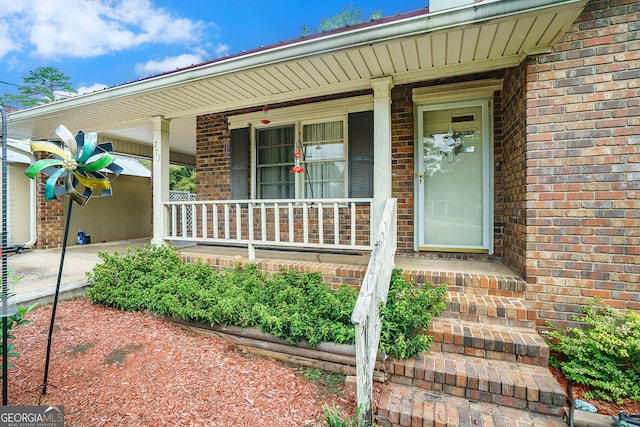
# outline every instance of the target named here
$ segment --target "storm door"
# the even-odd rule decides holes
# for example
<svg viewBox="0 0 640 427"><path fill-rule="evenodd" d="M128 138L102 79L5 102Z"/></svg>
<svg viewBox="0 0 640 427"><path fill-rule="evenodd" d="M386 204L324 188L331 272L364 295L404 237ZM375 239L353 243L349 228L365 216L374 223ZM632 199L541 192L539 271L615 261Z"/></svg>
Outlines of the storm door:
<svg viewBox="0 0 640 427"><path fill-rule="evenodd" d="M418 245L420 250L472 252L490 252L492 229L491 200L491 182L492 176L490 168L491 150L490 122L488 117L489 103L486 99L476 101L422 106L418 107L417 122L418 130L416 175L417 183L417 221Z"/></svg>

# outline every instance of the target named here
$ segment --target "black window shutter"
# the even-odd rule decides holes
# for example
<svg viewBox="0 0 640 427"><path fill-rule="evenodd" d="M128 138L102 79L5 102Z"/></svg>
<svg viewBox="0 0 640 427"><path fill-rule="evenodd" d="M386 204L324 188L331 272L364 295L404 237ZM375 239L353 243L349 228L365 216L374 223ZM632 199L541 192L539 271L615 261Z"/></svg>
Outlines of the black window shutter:
<svg viewBox="0 0 640 427"><path fill-rule="evenodd" d="M231 199L238 200L249 199L249 193L249 128L241 128L231 130Z"/></svg>
<svg viewBox="0 0 640 427"><path fill-rule="evenodd" d="M363 112L353 113L349 114L348 120L349 156L349 197L354 198L373 198L373 111L365 111Z"/></svg>

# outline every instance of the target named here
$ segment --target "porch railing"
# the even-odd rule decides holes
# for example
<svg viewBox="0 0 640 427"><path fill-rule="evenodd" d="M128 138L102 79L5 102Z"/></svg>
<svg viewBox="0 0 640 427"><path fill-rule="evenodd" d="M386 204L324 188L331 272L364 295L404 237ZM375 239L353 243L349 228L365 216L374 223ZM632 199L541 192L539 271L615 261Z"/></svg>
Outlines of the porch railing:
<svg viewBox="0 0 640 427"><path fill-rule="evenodd" d="M319 249L358 250L372 250L371 224L374 224L373 199L362 199L229 200L219 201L177 201L165 203L167 231L164 236L165 240L246 245L249 253L249 259L255 259L255 246L263 246Z"/></svg>
<svg viewBox="0 0 640 427"><path fill-rule="evenodd" d="M357 400L360 411L358 421L358 426L371 426L373 422L372 405L372 391L373 373L378 352L382 321L379 311L381 304L386 302L389 288L396 250L396 240L397 226L396 222L397 202L396 198L387 200L379 228L377 232L366 272L352 316L352 321L356 329L356 364L357 386Z"/></svg>

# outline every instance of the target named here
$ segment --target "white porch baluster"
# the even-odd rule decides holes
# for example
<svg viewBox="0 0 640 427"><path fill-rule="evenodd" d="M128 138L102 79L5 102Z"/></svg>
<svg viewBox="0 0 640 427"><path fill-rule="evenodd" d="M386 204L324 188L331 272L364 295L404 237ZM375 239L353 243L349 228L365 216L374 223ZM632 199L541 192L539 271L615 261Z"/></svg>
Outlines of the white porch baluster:
<svg viewBox="0 0 640 427"><path fill-rule="evenodd" d="M359 214L369 213L369 224L373 223L373 198L366 199L325 199L321 201L309 199L289 200L262 200L172 201L164 204L167 226L166 234L162 236L164 240L209 243L224 243L246 245L249 249L251 259L256 246L263 246L317 249L356 250L366 251L371 249L371 242L360 238L362 230L358 228L367 223L366 218L361 225L357 220ZM285 219L288 224L289 239L283 239L281 234L283 230L281 224ZM333 239L326 238L327 225L333 219ZM324 214L326 206L332 206L333 213ZM351 215L342 215L347 209ZM273 219L273 229L269 228ZM256 232L258 226L261 232Z"/></svg>
<svg viewBox="0 0 640 427"><path fill-rule="evenodd" d="M203 239L206 239L208 235L208 221L207 208L205 204L202 204L201 207L202 223L202 227L201 234Z"/></svg>
<svg viewBox="0 0 640 427"><path fill-rule="evenodd" d="M324 242L324 229L323 231L324 225L323 210L322 206L322 202L317 203L317 209L319 237L319 243L321 246Z"/></svg>
<svg viewBox="0 0 640 427"><path fill-rule="evenodd" d="M289 234L289 242L292 243L294 242L294 218L293 205L290 201L288 204L288 214Z"/></svg>
<svg viewBox="0 0 640 427"><path fill-rule="evenodd" d="M278 202L274 203L274 211L275 231L275 242L278 243L280 242L280 210Z"/></svg>
<svg viewBox="0 0 640 427"><path fill-rule="evenodd" d="M187 221L187 206L188 205L184 204L181 207L181 236L186 238L187 234L187 230L188 226Z"/></svg>

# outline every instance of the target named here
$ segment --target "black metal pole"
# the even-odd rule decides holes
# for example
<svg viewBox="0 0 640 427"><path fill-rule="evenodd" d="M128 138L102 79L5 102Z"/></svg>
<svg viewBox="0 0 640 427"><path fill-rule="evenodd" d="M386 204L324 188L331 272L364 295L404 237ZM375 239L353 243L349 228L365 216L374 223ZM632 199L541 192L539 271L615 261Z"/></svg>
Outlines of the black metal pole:
<svg viewBox="0 0 640 427"><path fill-rule="evenodd" d="M62 249L60 262L53 305L49 331L44 373L44 378L40 397L46 394L47 383L52 337L58 300L64 263L69 227L73 202L70 197L69 200L64 232Z"/></svg>
<svg viewBox="0 0 640 427"><path fill-rule="evenodd" d="M5 108L0 104L0 112L2 120L2 235L0 252L2 256L2 315L2 349L3 353L2 362L2 378L3 406L8 406L8 321L7 317L8 313L8 293L7 262L5 249L7 246L7 192L8 170L7 147L7 122Z"/></svg>

